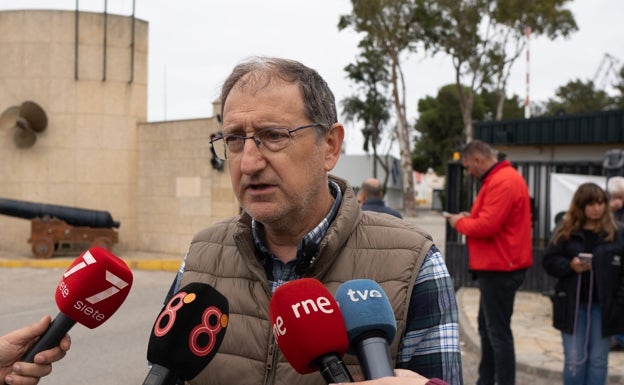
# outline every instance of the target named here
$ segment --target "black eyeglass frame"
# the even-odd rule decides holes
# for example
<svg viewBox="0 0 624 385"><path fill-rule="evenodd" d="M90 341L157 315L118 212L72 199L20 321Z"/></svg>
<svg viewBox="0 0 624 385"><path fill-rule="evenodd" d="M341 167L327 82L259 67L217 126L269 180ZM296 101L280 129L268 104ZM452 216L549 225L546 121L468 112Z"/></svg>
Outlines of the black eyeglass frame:
<svg viewBox="0 0 624 385"><path fill-rule="evenodd" d="M228 156L228 146L226 140L228 138L234 138L242 141L241 152L244 147L244 142L252 138L258 149L266 148L271 152L278 152L288 147L293 140L292 133L306 128L317 127L325 127L325 125L318 123L313 123L290 129L283 127L269 127L259 130L248 136L239 135L233 134L221 135L211 138L210 142L209 142L214 153L219 159L226 160ZM284 130L288 133L289 141L285 146L277 150L272 150L264 144L264 142L260 139L257 136L277 129ZM223 158L218 155L219 152L215 149L215 142L218 142L219 140L223 140ZM240 152L232 152L236 154Z"/></svg>

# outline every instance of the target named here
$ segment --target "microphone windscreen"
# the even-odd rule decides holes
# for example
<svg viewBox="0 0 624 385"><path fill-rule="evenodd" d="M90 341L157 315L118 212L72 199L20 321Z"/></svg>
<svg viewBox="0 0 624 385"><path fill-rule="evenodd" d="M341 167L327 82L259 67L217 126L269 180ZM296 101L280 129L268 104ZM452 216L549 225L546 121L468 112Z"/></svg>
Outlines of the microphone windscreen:
<svg viewBox="0 0 624 385"><path fill-rule="evenodd" d="M335 298L339 305L343 316L348 336L351 346L349 352L353 353L353 342L363 335L368 333L377 331L383 333L383 337L391 344L396 334L396 321L393 309L386 294L378 283L369 279L354 279L346 282L339 286L336 292Z"/></svg>
<svg viewBox="0 0 624 385"><path fill-rule="evenodd" d="M170 370L182 379L189 380L197 376L214 357L218 350L223 340L229 320L229 308L227 299L219 292L208 284L194 282L185 286L175 293L161 311L153 326L148 345L147 358L150 362L160 365Z"/></svg>
<svg viewBox="0 0 624 385"><path fill-rule="evenodd" d="M348 348L348 341L344 323L339 307L331 294L320 281L310 278L301 278L284 284L275 290L270 303L269 310L273 333L282 353L296 371L301 374L310 373L319 369L316 359L330 353L334 353L341 358Z"/></svg>
<svg viewBox="0 0 624 385"><path fill-rule="evenodd" d="M112 254L107 250L101 247L93 247L81 254L69 267L63 275L55 293L55 300L60 311L69 318L89 328L95 328L107 320L114 314L124 301L129 293L133 280L133 274L124 261Z"/></svg>

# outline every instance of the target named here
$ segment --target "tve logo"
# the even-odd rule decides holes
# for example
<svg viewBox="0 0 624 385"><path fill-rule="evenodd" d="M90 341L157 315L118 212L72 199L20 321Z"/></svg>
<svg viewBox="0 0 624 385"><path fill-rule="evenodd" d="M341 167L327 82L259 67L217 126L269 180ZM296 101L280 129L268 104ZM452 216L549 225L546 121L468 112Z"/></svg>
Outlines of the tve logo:
<svg viewBox="0 0 624 385"><path fill-rule="evenodd" d="M353 290L350 287L346 293L349 298L352 302L365 301L369 298L383 298L383 294L378 290L373 289L369 290L368 289L360 290Z"/></svg>

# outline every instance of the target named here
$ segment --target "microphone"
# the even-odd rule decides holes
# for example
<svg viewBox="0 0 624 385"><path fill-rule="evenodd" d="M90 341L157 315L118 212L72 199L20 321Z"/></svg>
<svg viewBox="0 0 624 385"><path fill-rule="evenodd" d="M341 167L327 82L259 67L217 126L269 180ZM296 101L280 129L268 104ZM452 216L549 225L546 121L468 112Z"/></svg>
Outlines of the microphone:
<svg viewBox="0 0 624 385"><path fill-rule="evenodd" d="M34 362L34 356L38 353L58 345L60 341L77 322L92 329L102 324L114 314L126 298L130 290L133 279L132 273L125 262L102 247L93 247L81 254L69 267L63 275L57 287L55 300L60 311L45 332L25 354L21 360L27 362Z"/></svg>
<svg viewBox="0 0 624 385"><path fill-rule="evenodd" d="M274 336L282 353L296 371L301 374L306 374L319 370L327 383L335 383L354 382L341 358L348 349L348 341L344 323L339 307L331 294L320 281L310 278L301 278L284 284L276 289L271 299L269 307L270 318Z"/></svg>
<svg viewBox="0 0 624 385"><path fill-rule="evenodd" d="M221 345L229 322L229 309L227 299L213 287L207 284L197 282L186 285L174 294L158 315L153 326L148 345L147 359L153 364L142 385L174 385L179 378L187 381L197 376L214 357Z"/></svg>
<svg viewBox="0 0 624 385"><path fill-rule="evenodd" d="M338 287L335 297L342 311L350 344L349 353L356 353L363 371L366 381L394 375L394 370L389 350L389 346L392 342L396 334L396 321L393 310L387 296L379 284L369 279L358 279L347 281Z"/></svg>

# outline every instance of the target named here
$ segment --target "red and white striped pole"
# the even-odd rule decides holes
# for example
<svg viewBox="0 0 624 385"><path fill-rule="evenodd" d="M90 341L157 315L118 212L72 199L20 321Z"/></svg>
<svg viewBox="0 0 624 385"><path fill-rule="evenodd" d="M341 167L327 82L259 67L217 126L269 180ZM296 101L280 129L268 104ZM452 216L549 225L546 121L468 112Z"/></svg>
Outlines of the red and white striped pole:
<svg viewBox="0 0 624 385"><path fill-rule="evenodd" d="M525 26L526 48L526 93L524 111L524 115L527 119L531 117L530 100L530 43L530 39L531 29L528 25L526 28Z"/></svg>

